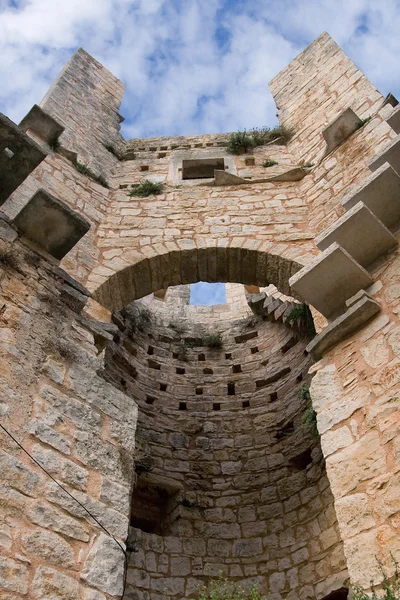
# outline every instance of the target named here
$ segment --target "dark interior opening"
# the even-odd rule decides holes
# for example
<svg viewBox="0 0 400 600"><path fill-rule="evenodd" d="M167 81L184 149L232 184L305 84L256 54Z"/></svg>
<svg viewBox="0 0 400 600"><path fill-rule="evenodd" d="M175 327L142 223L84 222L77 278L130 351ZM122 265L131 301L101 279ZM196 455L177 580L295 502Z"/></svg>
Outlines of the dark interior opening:
<svg viewBox="0 0 400 600"><path fill-rule="evenodd" d="M204 159L198 159L182 160L182 179L186 180L187 179L214 178L214 169L221 170L225 170L224 158L206 158Z"/></svg>

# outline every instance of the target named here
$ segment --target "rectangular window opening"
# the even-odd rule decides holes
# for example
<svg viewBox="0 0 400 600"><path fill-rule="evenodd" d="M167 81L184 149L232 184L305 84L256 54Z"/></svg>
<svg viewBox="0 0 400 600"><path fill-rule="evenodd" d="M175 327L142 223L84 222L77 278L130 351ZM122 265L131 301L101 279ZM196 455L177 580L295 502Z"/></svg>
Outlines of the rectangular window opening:
<svg viewBox="0 0 400 600"><path fill-rule="evenodd" d="M182 160L182 179L186 180L189 179L214 178L214 170L225 170L224 158L205 158L203 159L198 159Z"/></svg>

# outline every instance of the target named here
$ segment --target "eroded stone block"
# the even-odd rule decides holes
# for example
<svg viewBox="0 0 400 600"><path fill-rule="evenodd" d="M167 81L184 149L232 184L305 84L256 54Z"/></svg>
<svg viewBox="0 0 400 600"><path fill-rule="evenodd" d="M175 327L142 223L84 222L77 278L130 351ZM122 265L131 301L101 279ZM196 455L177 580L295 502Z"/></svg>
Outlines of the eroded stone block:
<svg viewBox="0 0 400 600"><path fill-rule="evenodd" d="M390 164L397 174L400 174L400 135L399 135L391 141L389 145L384 148L368 165L370 170L374 172L386 162Z"/></svg>
<svg viewBox="0 0 400 600"><path fill-rule="evenodd" d="M86 233L90 228L90 224L80 215L65 204L43 190L39 190L19 213L14 220L14 226L25 236L60 261Z"/></svg>
<svg viewBox="0 0 400 600"><path fill-rule="evenodd" d="M360 127L360 119L351 108L348 108L340 114L330 125L323 130L322 134L327 144L325 152L325 156L331 152L342 143L353 133Z"/></svg>
<svg viewBox="0 0 400 600"><path fill-rule="evenodd" d="M42 161L46 157L46 153L12 121L0 113L0 204L1 206L17 188Z"/></svg>
<svg viewBox="0 0 400 600"><path fill-rule="evenodd" d="M396 246L398 242L388 229L384 225L362 202L358 202L357 205L352 208L321 234L315 240L317 246L322 251L328 248L332 243L336 242L352 256L358 263L364 267L369 265L380 256Z"/></svg>
<svg viewBox="0 0 400 600"><path fill-rule="evenodd" d="M345 313L333 321L307 345L307 351L316 359L320 359L327 350L343 340L361 327L380 311L380 306L365 293L356 303L351 305Z"/></svg>
<svg viewBox="0 0 400 600"><path fill-rule="evenodd" d="M32 108L22 120L18 126L25 132L31 130L47 143L50 143L58 138L63 132L65 128L36 104Z"/></svg>
<svg viewBox="0 0 400 600"><path fill-rule="evenodd" d="M289 282L293 290L327 318L336 316L345 307L345 301L361 289L368 287L373 281L370 275L338 244L334 243L308 265L290 278Z"/></svg>
<svg viewBox="0 0 400 600"><path fill-rule="evenodd" d="M397 225L400 220L400 177L389 163L384 163L369 178L352 192L342 199L342 204L347 211L361 201L367 206L386 227L391 228Z"/></svg>
<svg viewBox="0 0 400 600"><path fill-rule="evenodd" d="M400 134L400 105L397 105L396 107L388 118L387 122L390 126L396 133Z"/></svg>

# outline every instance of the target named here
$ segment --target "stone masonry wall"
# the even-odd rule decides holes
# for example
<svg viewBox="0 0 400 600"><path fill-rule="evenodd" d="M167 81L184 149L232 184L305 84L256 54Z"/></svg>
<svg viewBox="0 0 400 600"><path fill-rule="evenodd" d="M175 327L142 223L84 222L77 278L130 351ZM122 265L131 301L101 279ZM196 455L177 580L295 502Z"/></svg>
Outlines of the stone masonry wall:
<svg viewBox="0 0 400 600"><path fill-rule="evenodd" d="M67 305L62 294L62 282L54 266L14 239L15 233L2 222L0 241L0 402L1 423L31 455L37 461L90 511L124 547L129 523L129 500L132 483L134 439L137 411L135 402L96 374L102 367L102 358L97 356L92 334L83 328L76 315ZM100 528L87 513L32 461L2 429L0 433L1 444L0 541L0 600L17 600L55 598L62 600L103 600L121 597L124 572L124 554L115 541Z"/></svg>
<svg viewBox="0 0 400 600"><path fill-rule="evenodd" d="M107 350L106 371L115 385L119 385L139 403L139 420L137 438L140 465L148 465L144 471L137 469L137 481L133 496L133 516L131 538L135 540L135 550L131 554L125 598L141 600L194 598L199 585L221 572L237 581L258 582L264 592L270 591L272 600L287 598L321 598L346 584L347 576L332 498L318 441L302 422L305 406L298 394L311 361L304 353L305 340L299 340L287 326L258 320L254 316L229 322L211 321L199 325L194 308L189 317L177 319L180 310L171 309L171 322L161 325L156 299L150 304L142 302L142 307L155 307L147 323L130 335L129 312L125 322L128 328L118 344ZM195 338L219 331L225 343L222 349L208 349ZM182 339L194 340L185 360L179 356L179 346ZM164 497L165 507L159 514L152 504L153 491L156 498Z"/></svg>
<svg viewBox="0 0 400 600"><path fill-rule="evenodd" d="M310 365L303 339L292 345L293 332L276 323L253 323L249 329L227 319L218 323L224 339L224 350L206 350L196 338L188 352L188 362L179 360L179 343L183 337L203 336L202 330L157 325L128 336L120 316L113 317L122 327L103 357L73 306L67 304L55 263L21 242L10 227L1 220L0 275L0 382L2 423L46 469L97 516L122 545L128 533L134 457L137 482L133 504L127 596L133 600L181 599L193 593L195 584L220 569L238 580L254 577L273 590L273 598L322 598L349 578L367 589L371 578L380 579L376 556L391 570L389 550L397 556L400 507L399 434L399 251L390 253L370 269L376 282L369 290L382 308L381 314L346 341L341 342L312 367L312 400L317 413L326 472L318 443L304 429L298 388ZM78 50L46 96L41 106L67 128L61 138L64 154L52 152L1 208L12 219L38 188L44 188L88 219L92 228L61 263L68 273L90 288L108 310L119 310L134 300L170 286L204 280L277 287L282 294L292 295L287 279L317 254L314 237L343 213L341 198L369 176L368 161L396 135L384 120L393 107L381 107L383 98L325 33L271 82L281 122L295 133L286 146L276 142L235 158L226 151L227 134L123 141L119 133L122 84L84 51ZM0 600L55 599L109 600L121 597L125 556L115 541L89 517L1 430L2 461ZM181 180L180 165L185 158L224 158L228 172L255 179L279 173L308 161L315 163L300 182L252 182L246 185L218 186L199 180ZM322 130L348 107L371 120L325 158ZM165 183L162 195L145 198L128 197L129 186L145 178ZM68 151L107 179L110 190L77 171ZM135 455L136 401L139 406L139 448ZM266 158L278 161L270 170L260 166ZM119 160L105 145L118 149L126 160ZM152 506L147 525L142 506ZM247 333L256 335L234 341Z"/></svg>

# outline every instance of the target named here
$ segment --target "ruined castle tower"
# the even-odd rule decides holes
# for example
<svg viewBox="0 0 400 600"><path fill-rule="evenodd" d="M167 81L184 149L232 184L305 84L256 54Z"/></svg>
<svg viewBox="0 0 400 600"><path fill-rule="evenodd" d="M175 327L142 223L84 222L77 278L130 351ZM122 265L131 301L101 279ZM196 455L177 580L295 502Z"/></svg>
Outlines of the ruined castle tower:
<svg viewBox="0 0 400 600"><path fill-rule="evenodd" d="M400 113L394 96L383 97L325 32L269 83L278 109L281 135L237 155L229 152L229 134L124 140L120 133L123 84L81 48L75 53L39 105L35 105L18 126L2 115L0 121L0 408L1 421L0 600L185 600L196 597L198 587L221 572L234 582L255 583L273 600L344 600L352 583L368 589L371 580L382 581L377 558L391 574L390 552L400 560L400 397L400 262L397 233L400 220ZM209 307L190 305L190 284L200 281L226 283L227 304Z"/></svg>

